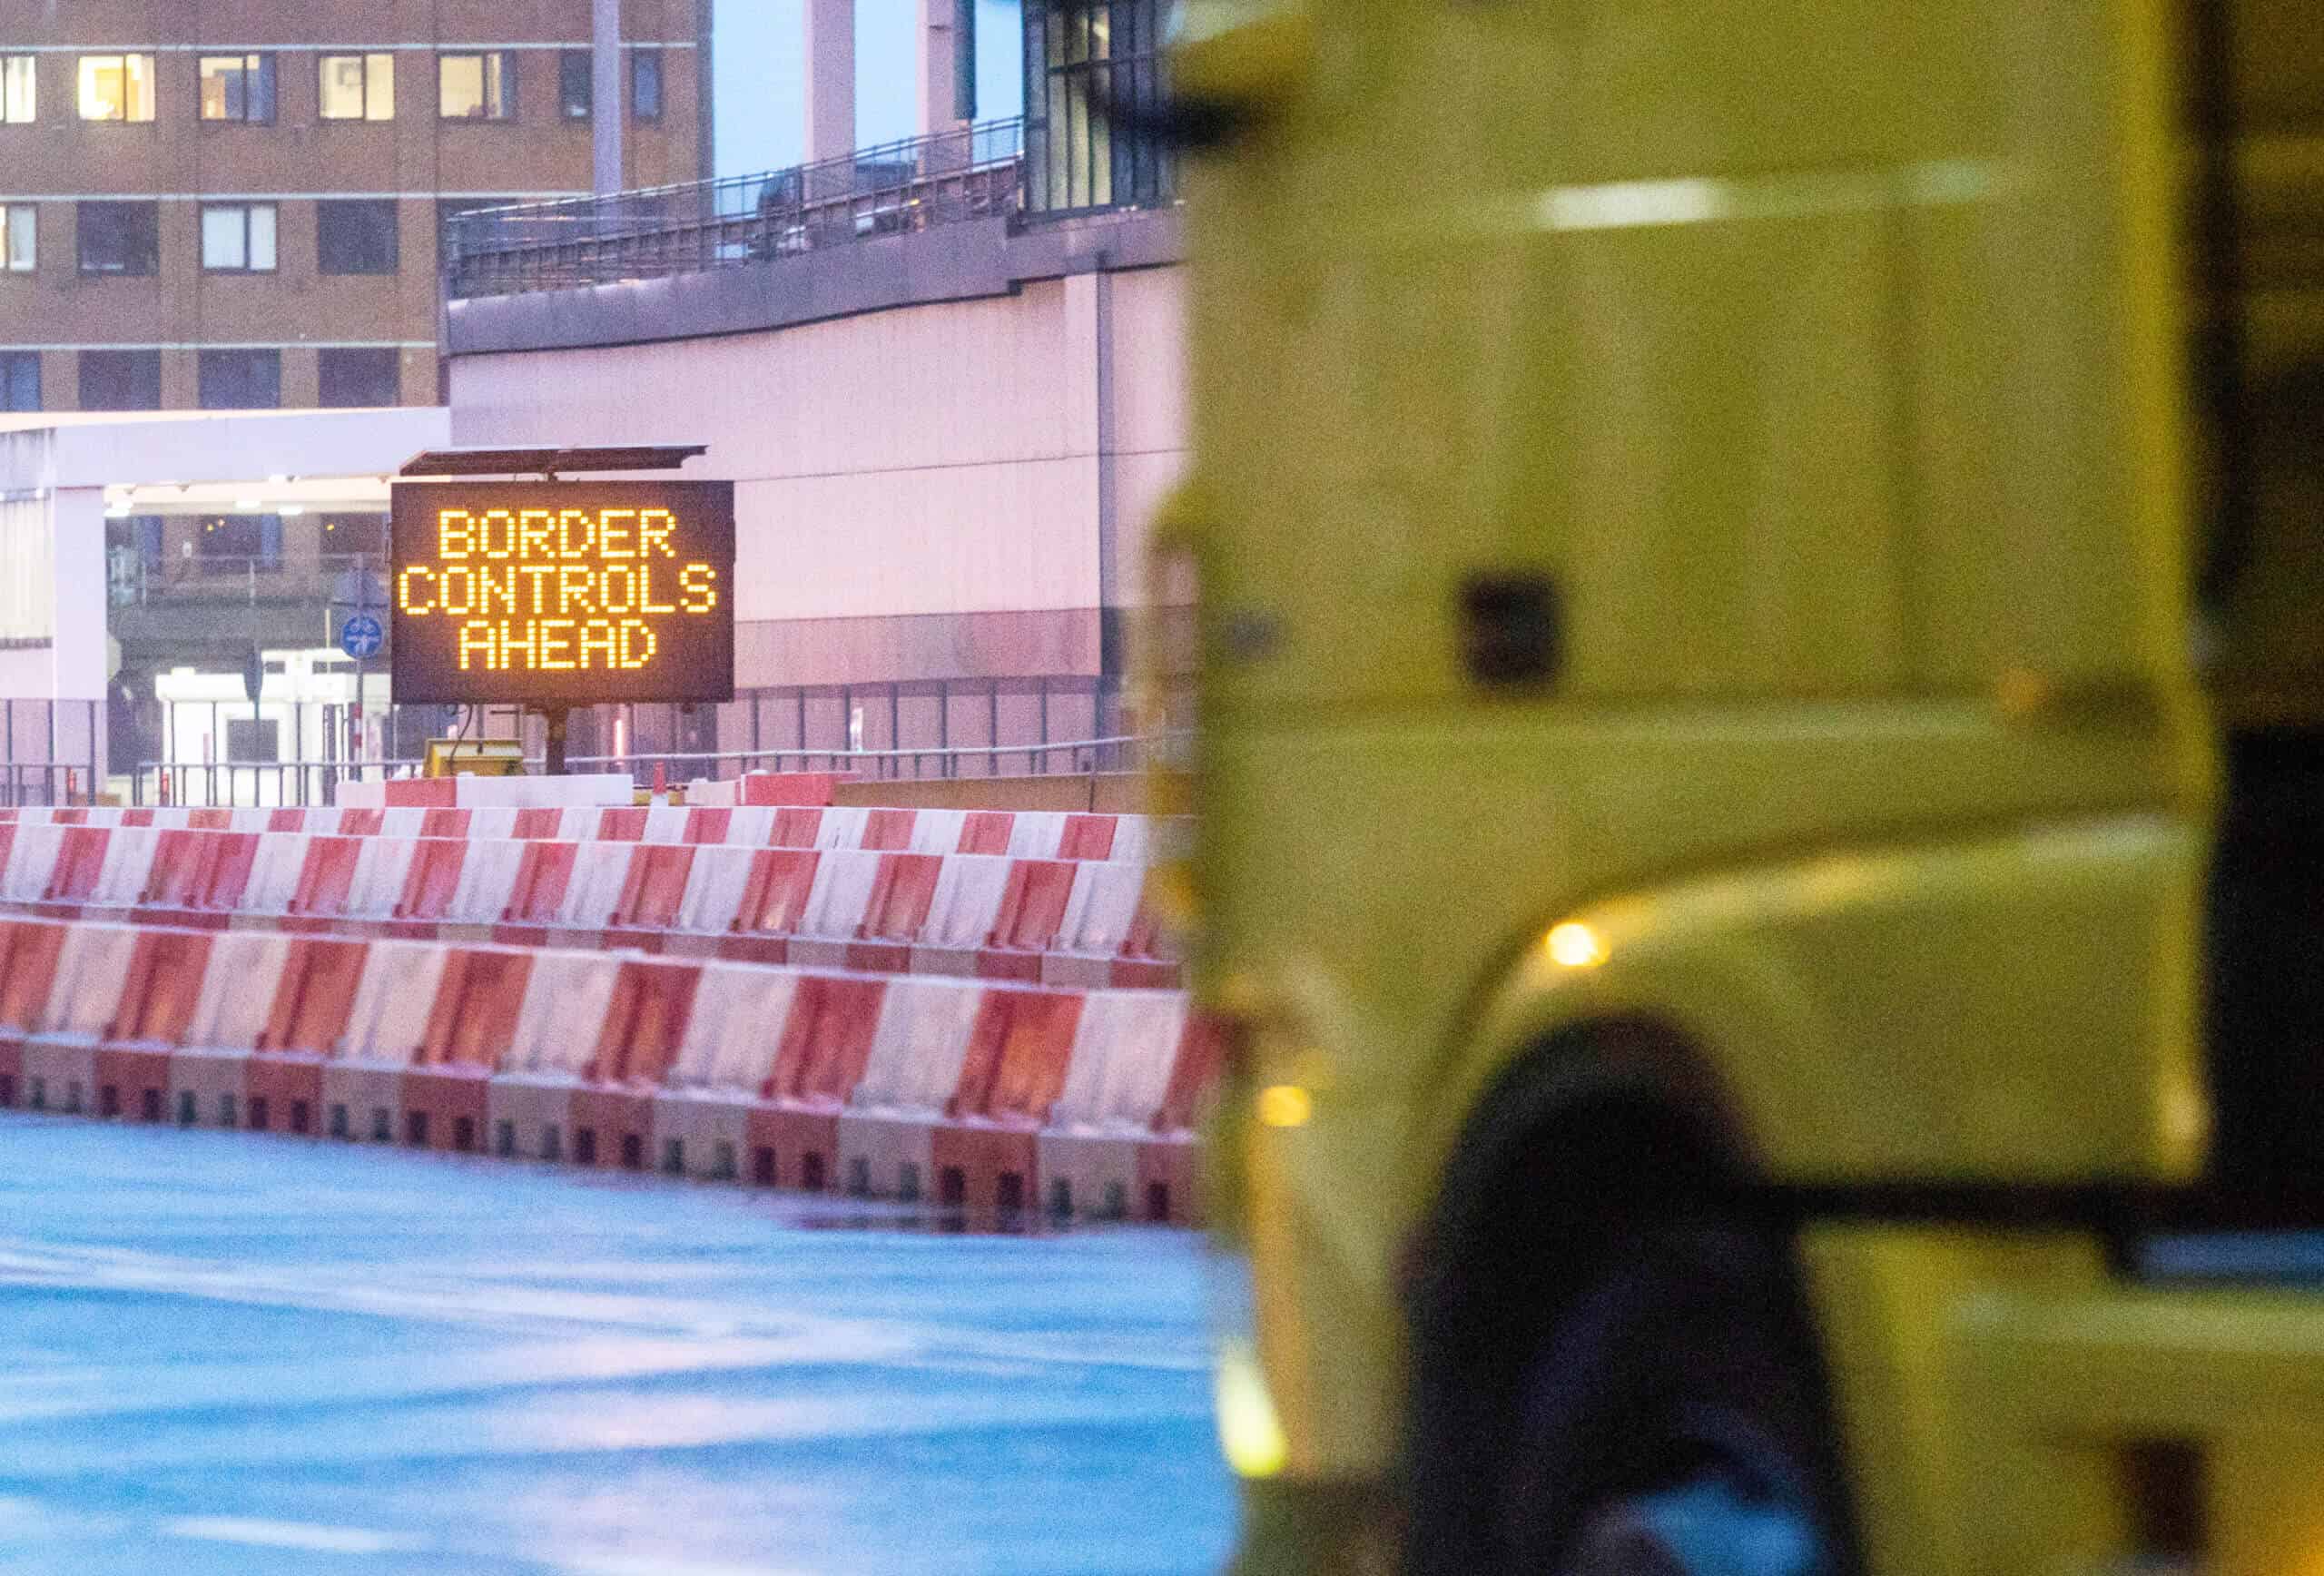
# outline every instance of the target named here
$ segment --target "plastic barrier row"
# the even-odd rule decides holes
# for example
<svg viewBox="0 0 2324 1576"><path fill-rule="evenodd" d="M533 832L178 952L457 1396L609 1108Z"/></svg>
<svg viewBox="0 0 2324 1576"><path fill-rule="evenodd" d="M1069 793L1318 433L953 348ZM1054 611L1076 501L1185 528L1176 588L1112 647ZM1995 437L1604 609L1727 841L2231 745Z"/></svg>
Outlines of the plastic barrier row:
<svg viewBox="0 0 2324 1576"><path fill-rule="evenodd" d="M340 804L372 806L522 806L625 803L635 789L630 773L570 773L555 776L479 776L463 773L443 777L368 778L340 783L337 795ZM749 773L739 778L695 781L686 785L687 799L695 803L726 805L831 805L840 784L854 780L853 773ZM189 773L189 782L200 780L198 770Z"/></svg>
<svg viewBox="0 0 2324 1576"><path fill-rule="evenodd" d="M469 838L862 850L1143 862L1148 856L1151 825L1144 816L1061 813L765 806L438 807L408 806L368 809L85 808L0 810L0 822L92 827L298 832L320 835Z"/></svg>
<svg viewBox="0 0 2324 1576"><path fill-rule="evenodd" d="M996 1209L1189 1223L1201 1209L1191 1128L1216 1071L1216 1048L1175 993L1062 991L951 980L835 976L739 962L17 919L0 921L0 1107L379 1142Z"/></svg>
<svg viewBox="0 0 2324 1576"><path fill-rule="evenodd" d="M1144 899L1150 872L1139 864L952 854L634 842L325 835L0 822L0 901L19 911L58 917L592 948L612 947L872 971L953 974L1078 987L1177 988L1181 973Z"/></svg>

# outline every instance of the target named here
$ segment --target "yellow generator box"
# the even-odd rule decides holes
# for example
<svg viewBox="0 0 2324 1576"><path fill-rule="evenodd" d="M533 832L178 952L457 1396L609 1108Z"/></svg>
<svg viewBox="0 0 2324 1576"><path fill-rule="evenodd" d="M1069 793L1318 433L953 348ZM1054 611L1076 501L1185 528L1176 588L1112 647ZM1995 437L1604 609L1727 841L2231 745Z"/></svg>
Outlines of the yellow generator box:
<svg viewBox="0 0 2324 1576"><path fill-rule="evenodd" d="M436 738L428 743L423 774L432 778L465 773L495 776L526 774L521 744L514 740L465 740L454 738Z"/></svg>

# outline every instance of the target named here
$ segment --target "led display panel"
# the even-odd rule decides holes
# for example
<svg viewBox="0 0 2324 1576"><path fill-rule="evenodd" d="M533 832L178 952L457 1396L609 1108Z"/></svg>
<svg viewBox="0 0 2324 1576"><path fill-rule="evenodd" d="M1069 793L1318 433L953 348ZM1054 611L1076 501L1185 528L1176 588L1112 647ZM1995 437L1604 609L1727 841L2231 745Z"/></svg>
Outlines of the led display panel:
<svg viewBox="0 0 2324 1576"><path fill-rule="evenodd" d="M579 705L606 702L714 702L733 698L734 522L731 481L399 483L392 488L391 667L397 702Z"/></svg>

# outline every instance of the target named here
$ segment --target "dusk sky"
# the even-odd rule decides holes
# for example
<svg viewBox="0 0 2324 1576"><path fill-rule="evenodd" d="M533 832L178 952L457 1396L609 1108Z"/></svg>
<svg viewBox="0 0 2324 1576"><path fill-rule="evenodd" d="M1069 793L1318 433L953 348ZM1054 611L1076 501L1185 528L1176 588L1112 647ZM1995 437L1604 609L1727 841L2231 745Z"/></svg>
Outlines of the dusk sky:
<svg viewBox="0 0 2324 1576"><path fill-rule="evenodd" d="M718 175L743 174L799 163L803 146L803 0L714 0L714 153ZM911 49L919 0L857 0L857 145L862 146L911 136L918 131ZM1015 116L1021 109L1021 36L1018 0L977 0L979 120Z"/></svg>

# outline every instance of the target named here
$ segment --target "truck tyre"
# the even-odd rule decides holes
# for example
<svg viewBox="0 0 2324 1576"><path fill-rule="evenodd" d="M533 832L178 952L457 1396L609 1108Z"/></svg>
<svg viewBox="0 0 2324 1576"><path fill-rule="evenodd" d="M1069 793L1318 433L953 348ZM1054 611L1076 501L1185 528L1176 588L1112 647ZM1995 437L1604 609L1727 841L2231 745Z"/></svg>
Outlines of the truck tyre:
<svg viewBox="0 0 2324 1576"><path fill-rule="evenodd" d="M1783 1239L1718 1224L1632 1221L1602 1239L1596 1268L1557 1313L1523 1374L1519 1425L1502 1494L1503 1545L1512 1555L1508 1568L1525 1576L1855 1576L1856 1564L1822 1383Z"/></svg>

